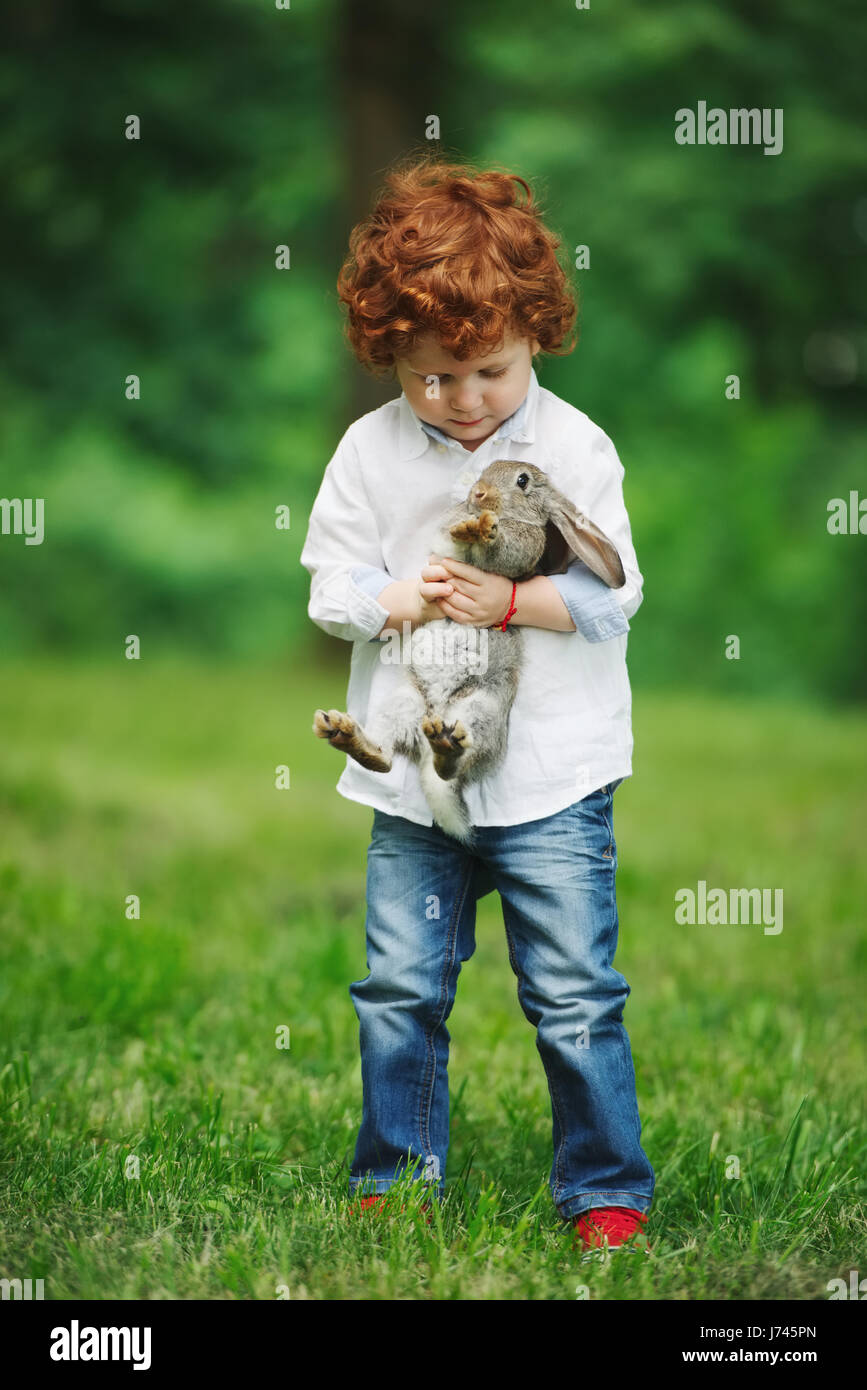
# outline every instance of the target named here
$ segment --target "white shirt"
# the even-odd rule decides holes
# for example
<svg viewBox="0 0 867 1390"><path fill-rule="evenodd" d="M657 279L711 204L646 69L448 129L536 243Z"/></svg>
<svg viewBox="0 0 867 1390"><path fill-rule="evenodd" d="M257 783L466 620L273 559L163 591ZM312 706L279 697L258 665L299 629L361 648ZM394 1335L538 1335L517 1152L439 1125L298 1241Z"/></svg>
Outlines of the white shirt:
<svg viewBox="0 0 867 1390"><path fill-rule="evenodd" d="M389 614L376 597L389 583L418 577L432 550L437 527L448 507L462 499L489 462L503 458L536 464L571 501L606 533L618 550L627 580L620 590L610 590L577 559L564 574L552 576L578 629L567 633L521 625L526 657L510 718L506 758L492 775L463 789L469 814L474 825L512 825L552 815L610 782L632 775L631 695L626 664L628 621L642 602L642 585L622 491L623 467L609 437L584 414L539 384L534 370L523 405L473 452L418 418L404 394L358 419L347 429L326 469L311 512L300 562L312 575L308 616L325 632L353 643L345 710L364 728L373 712L389 702L396 683L408 679L406 667L383 659L385 643L376 639ZM398 753L388 774L369 772L347 756L336 789L342 796L428 827L434 822L413 763Z"/></svg>

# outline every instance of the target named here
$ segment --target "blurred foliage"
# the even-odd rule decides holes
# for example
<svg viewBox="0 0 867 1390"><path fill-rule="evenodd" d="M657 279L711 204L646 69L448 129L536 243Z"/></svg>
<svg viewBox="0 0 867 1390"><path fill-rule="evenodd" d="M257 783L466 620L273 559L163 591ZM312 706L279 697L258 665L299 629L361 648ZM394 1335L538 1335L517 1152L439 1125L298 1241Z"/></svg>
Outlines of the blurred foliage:
<svg viewBox="0 0 867 1390"><path fill-rule="evenodd" d="M45 544L0 536L0 642L6 650L117 651L129 631L154 644L240 655L327 644L305 615L310 578L298 563L310 504L347 418L354 366L343 344L334 281L357 210L348 199L352 77L337 55L351 0L281 10L240 0L36 2L2 19L0 170L4 191L0 317L6 351L0 372L1 496L46 498ZM629 641L633 680L848 699L867 696L867 676L857 636L866 618L865 539L827 534L827 500L866 487L863 422L867 330L863 321L867 213L863 181L863 42L867 25L862 5L696 0L574 9L476 1L435 11L448 36L435 62L443 153L516 170L533 184L568 256L588 244L591 268L576 274L581 296L581 341L574 355L541 364L541 382L585 411L612 436L626 467L626 497L647 594ZM707 105L784 108L784 150L776 158L755 147L681 147L674 142L674 110ZM421 61L402 41L401 7L378 0L369 22L388 12L382 64ZM421 93L407 118L422 141L430 96ZM723 659L726 635L741 637L741 661ZM291 271L275 269L275 246L291 245ZM124 398L127 374L141 376L142 400ZM291 506L291 531L274 529L277 505ZM141 141L123 138L130 112L142 119ZM373 199L382 165L372 153L367 183ZM725 378L740 376L741 400L725 399Z"/></svg>

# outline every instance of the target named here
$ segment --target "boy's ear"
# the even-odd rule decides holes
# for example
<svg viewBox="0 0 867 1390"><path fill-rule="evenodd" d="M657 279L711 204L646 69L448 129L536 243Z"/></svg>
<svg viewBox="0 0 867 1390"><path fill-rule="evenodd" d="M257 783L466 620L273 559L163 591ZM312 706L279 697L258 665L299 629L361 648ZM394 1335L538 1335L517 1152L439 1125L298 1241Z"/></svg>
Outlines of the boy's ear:
<svg viewBox="0 0 867 1390"><path fill-rule="evenodd" d="M574 558L578 558L611 588L616 589L625 585L625 575L619 555L614 545L596 525L580 512L563 496L555 493L550 500L550 518L546 525L546 546L539 564L539 572L547 575L565 572Z"/></svg>

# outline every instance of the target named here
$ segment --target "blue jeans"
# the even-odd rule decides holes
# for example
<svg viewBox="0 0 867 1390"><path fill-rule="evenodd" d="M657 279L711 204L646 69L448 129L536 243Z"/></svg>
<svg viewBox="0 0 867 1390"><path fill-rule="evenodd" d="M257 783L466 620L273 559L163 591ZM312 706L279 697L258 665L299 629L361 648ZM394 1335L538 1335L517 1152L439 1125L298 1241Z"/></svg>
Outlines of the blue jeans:
<svg viewBox="0 0 867 1390"><path fill-rule="evenodd" d="M517 977L519 1005L536 1031L536 1044L546 1073L553 1115L552 1199L564 1220L594 1207L625 1206L646 1212L654 1195L654 1171L642 1148L631 1047L621 1016L630 986L612 964L618 937L612 803L618 780L551 816L519 825L477 827L473 853L435 825L428 828L375 809L367 869L367 977L349 986L359 1020L363 1091L363 1116L350 1173L350 1189L381 1193L407 1168L442 1196L449 1139L448 1055L450 1036L446 1027L461 965L475 950L476 901L494 888L500 893L511 967Z"/></svg>

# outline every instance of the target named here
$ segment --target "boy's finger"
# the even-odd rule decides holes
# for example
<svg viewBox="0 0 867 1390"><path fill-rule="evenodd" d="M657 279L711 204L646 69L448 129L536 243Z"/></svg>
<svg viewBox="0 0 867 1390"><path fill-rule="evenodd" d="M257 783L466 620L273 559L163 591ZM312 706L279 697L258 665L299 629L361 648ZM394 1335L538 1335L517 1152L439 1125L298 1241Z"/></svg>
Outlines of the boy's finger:
<svg viewBox="0 0 867 1390"><path fill-rule="evenodd" d="M480 583L483 572L476 567L447 557L435 557L436 563L443 565L448 571L470 582Z"/></svg>
<svg viewBox="0 0 867 1390"><path fill-rule="evenodd" d="M454 592L462 594L470 600L474 602L480 602L480 595L475 591L478 587L475 581L463 579L456 576L453 582Z"/></svg>
<svg viewBox="0 0 867 1390"><path fill-rule="evenodd" d="M468 610L463 610L459 609L450 601L443 601L440 606L445 616L457 622L472 622L469 616Z"/></svg>
<svg viewBox="0 0 867 1390"><path fill-rule="evenodd" d="M444 606L458 612L464 615L473 610L474 606L473 601L456 590L448 597L448 603Z"/></svg>

